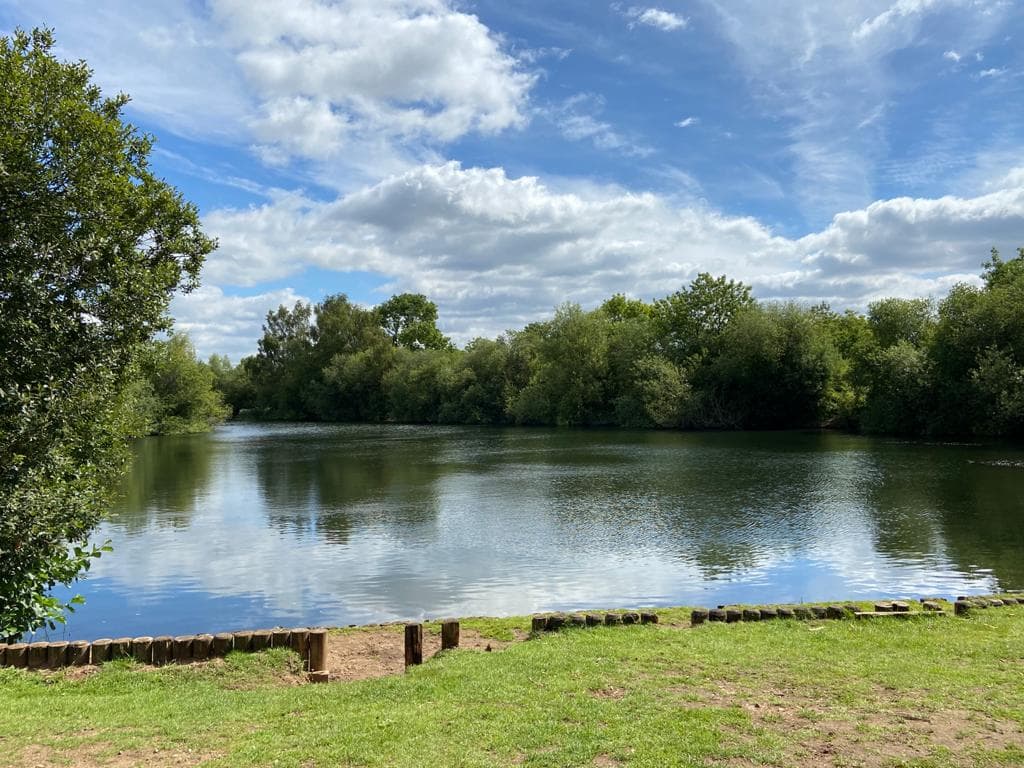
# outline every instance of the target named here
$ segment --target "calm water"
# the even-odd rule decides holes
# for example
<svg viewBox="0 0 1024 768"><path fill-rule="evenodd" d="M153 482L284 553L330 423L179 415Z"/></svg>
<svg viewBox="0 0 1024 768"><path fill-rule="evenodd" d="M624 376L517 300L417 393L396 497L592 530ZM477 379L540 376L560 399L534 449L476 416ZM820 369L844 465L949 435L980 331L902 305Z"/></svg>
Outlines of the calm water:
<svg viewBox="0 0 1024 768"><path fill-rule="evenodd" d="M124 499L96 537L115 546L75 588L88 598L60 635L78 638L223 630L276 625L342 624L448 615L505 614L572 608L944 595L1024 588L1024 451L1005 447L911 443L829 434L698 434L385 426L263 425L234 424L208 435L146 439L138 443L134 469L125 484Z"/></svg>

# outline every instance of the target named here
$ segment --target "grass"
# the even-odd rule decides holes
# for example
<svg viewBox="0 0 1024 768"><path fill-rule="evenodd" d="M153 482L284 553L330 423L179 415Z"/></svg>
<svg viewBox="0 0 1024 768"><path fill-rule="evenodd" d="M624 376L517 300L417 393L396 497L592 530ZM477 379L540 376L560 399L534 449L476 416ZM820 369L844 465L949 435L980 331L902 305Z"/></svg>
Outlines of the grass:
<svg viewBox="0 0 1024 768"><path fill-rule="evenodd" d="M404 675L363 682L290 686L297 659L286 651L231 656L222 664L142 670L127 662L112 663L84 679L0 669L0 765L295 766L618 766L1024 766L1024 606L976 611L971 617L807 623L788 621L678 628L664 622L686 619L686 610L660 611L663 625L568 630L512 645L499 653L454 652L442 655ZM501 639L529 626L528 619L464 619L463 626Z"/></svg>

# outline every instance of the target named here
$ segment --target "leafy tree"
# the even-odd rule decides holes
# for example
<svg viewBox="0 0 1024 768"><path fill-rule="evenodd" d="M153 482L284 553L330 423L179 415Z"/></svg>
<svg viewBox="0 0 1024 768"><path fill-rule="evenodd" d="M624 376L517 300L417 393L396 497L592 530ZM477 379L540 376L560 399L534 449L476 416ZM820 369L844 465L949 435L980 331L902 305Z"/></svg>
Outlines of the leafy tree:
<svg viewBox="0 0 1024 768"><path fill-rule="evenodd" d="M196 359L194 348L185 334L171 334L167 339L150 342L139 357L139 381L136 392L137 401L132 410L141 421L136 428L139 435L164 434L183 434L207 431L229 415L230 410L220 392L214 386L215 378L213 369Z"/></svg>
<svg viewBox="0 0 1024 768"><path fill-rule="evenodd" d="M258 345L257 355L247 367L251 374L254 386L256 406L263 414L273 418L292 419L308 418L313 414L307 400L310 380L319 374L313 353L315 336L312 325L313 309L311 305L298 301L291 310L284 306L268 313Z"/></svg>
<svg viewBox="0 0 1024 768"><path fill-rule="evenodd" d="M695 364L717 351L719 338L733 319L742 311L754 305L750 287L722 276L714 279L709 273L700 273L687 288L655 302L653 312L658 328L660 342L664 355L677 364Z"/></svg>
<svg viewBox="0 0 1024 768"><path fill-rule="evenodd" d="M64 63L52 56L53 36L48 30L0 37L0 254L0 506L0 636L11 636L61 619L63 606L48 593L52 586L71 583L99 552L86 541L105 509L110 485L124 462L124 399L135 351L157 331L168 327L167 305L172 292L194 288L204 258L216 245L202 233L196 209L147 169L151 140L120 118L128 97L103 98L85 63Z"/></svg>
<svg viewBox="0 0 1024 768"><path fill-rule="evenodd" d="M437 306L422 294L405 293L393 296L376 308L378 322L390 338L395 346L411 349L443 349L451 346L451 341L436 328L437 314Z"/></svg>
<svg viewBox="0 0 1024 768"><path fill-rule="evenodd" d="M654 311L652 305L646 303L641 300L628 298L623 294L617 293L603 303L599 309L610 319L617 322L650 318Z"/></svg>
<svg viewBox="0 0 1024 768"><path fill-rule="evenodd" d="M245 365L233 366L229 358L224 355L212 355L206 363L213 375L213 386L222 396L229 409L231 418L238 416L242 410L255 408L255 391L249 368Z"/></svg>
<svg viewBox="0 0 1024 768"><path fill-rule="evenodd" d="M904 339L893 345L877 350L869 360L870 386L861 422L864 429L869 432L910 435L920 434L926 429L927 423L925 410L931 385L932 370L926 353Z"/></svg>
<svg viewBox="0 0 1024 768"><path fill-rule="evenodd" d="M911 299L889 298L869 304L868 323L880 347L886 348L903 341L920 348L925 346L929 341L935 324L934 309L931 301L924 299Z"/></svg>

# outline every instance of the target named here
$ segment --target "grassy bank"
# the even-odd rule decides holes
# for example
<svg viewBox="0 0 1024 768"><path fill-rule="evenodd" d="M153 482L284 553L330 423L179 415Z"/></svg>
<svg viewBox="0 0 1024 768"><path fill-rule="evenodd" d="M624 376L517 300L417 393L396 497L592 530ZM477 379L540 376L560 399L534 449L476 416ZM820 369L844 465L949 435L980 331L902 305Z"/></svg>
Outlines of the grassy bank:
<svg viewBox="0 0 1024 768"><path fill-rule="evenodd" d="M670 622L655 626L613 627L568 631L514 644L496 653L461 651L442 655L404 675L353 683L296 686L295 657L285 652L230 657L225 663L145 671L119 661L87 677L0 670L0 765L295 766L693 765L698 766L948 766L1024 765L1024 605L977 612L969 618L810 622L781 621L686 628L669 624L684 617L683 611L662 613ZM526 619L466 621L463 627L506 640L529 625Z"/></svg>

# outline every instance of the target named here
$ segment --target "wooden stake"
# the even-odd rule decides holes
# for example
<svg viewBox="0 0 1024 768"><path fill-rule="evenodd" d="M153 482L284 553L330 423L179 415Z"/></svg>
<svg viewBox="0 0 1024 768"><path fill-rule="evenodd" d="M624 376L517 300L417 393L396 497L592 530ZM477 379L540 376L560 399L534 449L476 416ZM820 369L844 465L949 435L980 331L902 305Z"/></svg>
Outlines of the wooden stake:
<svg viewBox="0 0 1024 768"><path fill-rule="evenodd" d="M458 621L454 620L443 621L441 627L441 650L457 649L459 645L460 635L460 625Z"/></svg>
<svg viewBox="0 0 1024 768"><path fill-rule="evenodd" d="M211 655L218 657L224 657L234 649L234 635L230 633L219 633L213 637L211 649Z"/></svg>
<svg viewBox="0 0 1024 768"><path fill-rule="evenodd" d="M64 641L50 642L47 652L47 662L46 666L50 669L59 669L67 665L67 656L69 643Z"/></svg>
<svg viewBox="0 0 1024 768"><path fill-rule="evenodd" d="M157 636L152 643L152 660L154 665L159 666L165 665L173 660L173 638L169 636Z"/></svg>
<svg viewBox="0 0 1024 768"><path fill-rule="evenodd" d="M194 660L205 660L209 658L213 640L213 635L209 634L201 634L195 636L193 641L192 654Z"/></svg>
<svg viewBox="0 0 1024 768"><path fill-rule="evenodd" d="M86 641L74 641L69 644L67 659L67 663L71 666L84 666L90 663L91 659L91 645Z"/></svg>
<svg viewBox="0 0 1024 768"><path fill-rule="evenodd" d="M28 645L28 668L33 669L41 669L46 667L47 659L48 642L35 642Z"/></svg>
<svg viewBox="0 0 1024 768"><path fill-rule="evenodd" d="M328 633L326 629L314 629L309 631L309 672L322 672L328 669L327 655L328 647Z"/></svg>
<svg viewBox="0 0 1024 768"><path fill-rule="evenodd" d="M416 623L410 623L405 626L405 667L422 664L422 624Z"/></svg>
<svg viewBox="0 0 1024 768"><path fill-rule="evenodd" d="M139 662L145 664L149 664L153 663L153 637L143 636L132 639L132 656Z"/></svg>

